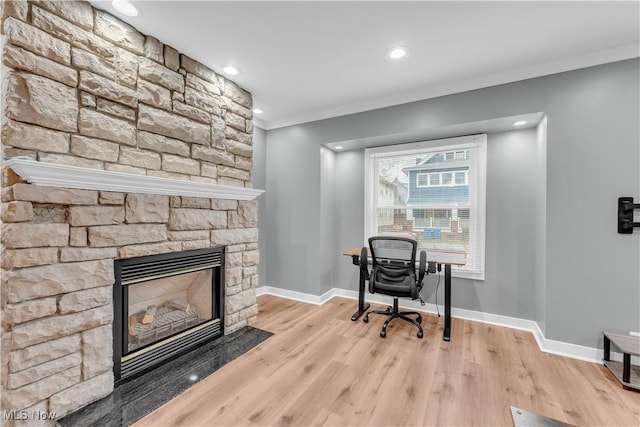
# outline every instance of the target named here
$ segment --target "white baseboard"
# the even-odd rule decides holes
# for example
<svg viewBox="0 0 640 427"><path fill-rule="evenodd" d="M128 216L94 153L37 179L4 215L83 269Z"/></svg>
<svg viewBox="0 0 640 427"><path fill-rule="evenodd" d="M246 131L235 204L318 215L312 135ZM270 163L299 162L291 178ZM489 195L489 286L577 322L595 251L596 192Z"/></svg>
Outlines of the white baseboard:
<svg viewBox="0 0 640 427"><path fill-rule="evenodd" d="M256 296L259 296L267 294L293 300L316 305L321 305L323 304L334 296L332 293L333 289L323 295L318 296L297 291L288 290L271 286L262 286L257 288L256 289Z"/></svg>
<svg viewBox="0 0 640 427"><path fill-rule="evenodd" d="M452 317L521 330L528 331L532 333L541 351L548 353L594 363L602 364L603 350L564 342L546 339L537 322L530 320L452 307L451 313ZM272 286L264 286L256 288L256 296L268 294L320 306L334 297L340 297L358 300L358 291L334 288L319 296L296 291L292 291ZM433 314L437 312L435 304L428 303L423 306L417 301L405 300L400 300L400 308ZM366 302L388 305L390 299L383 295L366 293ZM612 353L612 360L622 359L620 354ZM444 312L444 306L438 305L441 316Z"/></svg>

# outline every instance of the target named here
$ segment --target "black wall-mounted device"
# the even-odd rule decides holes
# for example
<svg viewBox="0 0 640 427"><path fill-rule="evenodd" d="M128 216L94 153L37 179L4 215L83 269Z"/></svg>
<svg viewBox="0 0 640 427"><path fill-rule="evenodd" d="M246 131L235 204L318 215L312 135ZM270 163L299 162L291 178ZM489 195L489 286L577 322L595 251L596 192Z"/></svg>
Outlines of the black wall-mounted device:
<svg viewBox="0 0 640 427"><path fill-rule="evenodd" d="M634 199L631 197L619 197L618 200L618 233L623 234L633 234L633 227L640 227L640 222L633 222L634 209L640 209L640 204L634 204Z"/></svg>
<svg viewBox="0 0 640 427"><path fill-rule="evenodd" d="M428 264L428 273L432 274L435 273L436 273L436 262L434 261L429 261Z"/></svg>

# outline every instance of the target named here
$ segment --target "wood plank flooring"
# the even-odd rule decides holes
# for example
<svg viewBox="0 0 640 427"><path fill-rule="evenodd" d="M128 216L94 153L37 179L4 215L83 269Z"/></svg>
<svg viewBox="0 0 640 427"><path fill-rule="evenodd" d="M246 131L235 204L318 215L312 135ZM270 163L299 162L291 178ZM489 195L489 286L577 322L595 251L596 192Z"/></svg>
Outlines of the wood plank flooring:
<svg viewBox="0 0 640 427"><path fill-rule="evenodd" d="M623 389L613 375L602 365L565 358L540 352L532 335L527 332L452 318L452 338L449 343L442 340L443 319L426 313L423 317L424 339L417 339L415 327L399 319L390 323L385 340L378 336L384 316L372 315L369 323L351 322L350 317L356 308L356 301L335 297L321 307L271 296L262 296L258 298L259 310L257 327L275 333L272 337L139 421L133 426L398 426L455 425L512 426L511 405L570 424L582 426L640 426L640 393Z"/></svg>

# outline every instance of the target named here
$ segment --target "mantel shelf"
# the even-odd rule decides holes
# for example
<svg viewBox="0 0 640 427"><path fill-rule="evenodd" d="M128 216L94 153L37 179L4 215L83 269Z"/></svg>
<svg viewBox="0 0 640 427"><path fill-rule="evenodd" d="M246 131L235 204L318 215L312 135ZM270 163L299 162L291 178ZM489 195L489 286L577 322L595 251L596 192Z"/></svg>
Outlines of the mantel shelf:
<svg viewBox="0 0 640 427"><path fill-rule="evenodd" d="M163 178L86 168L41 162L29 157L15 157L4 161L4 166L9 167L22 178L34 185L90 190L164 195L197 197L217 199L244 200L253 200L265 191L264 190Z"/></svg>

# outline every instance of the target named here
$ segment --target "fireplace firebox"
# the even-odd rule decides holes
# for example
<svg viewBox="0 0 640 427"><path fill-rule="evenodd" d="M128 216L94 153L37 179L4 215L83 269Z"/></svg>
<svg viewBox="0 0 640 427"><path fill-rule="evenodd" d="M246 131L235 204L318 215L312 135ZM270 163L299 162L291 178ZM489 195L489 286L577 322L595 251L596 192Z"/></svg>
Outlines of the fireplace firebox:
<svg viewBox="0 0 640 427"><path fill-rule="evenodd" d="M115 260L114 309L113 335L114 339L114 376L117 383L130 379L195 348L224 334L224 248L209 248L189 251Z"/></svg>

